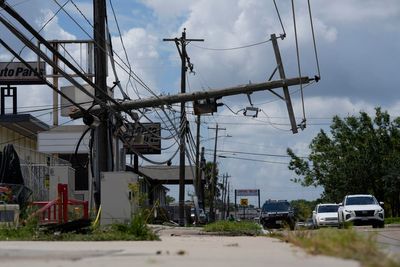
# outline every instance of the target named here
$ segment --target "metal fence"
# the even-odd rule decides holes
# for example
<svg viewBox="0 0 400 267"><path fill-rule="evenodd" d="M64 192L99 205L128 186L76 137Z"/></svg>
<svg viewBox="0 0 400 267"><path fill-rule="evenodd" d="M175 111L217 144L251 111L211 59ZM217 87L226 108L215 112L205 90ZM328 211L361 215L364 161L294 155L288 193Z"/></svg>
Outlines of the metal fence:
<svg viewBox="0 0 400 267"><path fill-rule="evenodd" d="M49 190L50 168L57 166L72 166L68 161L52 156L52 155L43 153L28 149L22 147L16 146L16 150L18 154L22 153L30 155L24 159L20 159L21 171L25 182L25 186L32 190L32 195L31 197L33 201L40 201L49 199Z"/></svg>

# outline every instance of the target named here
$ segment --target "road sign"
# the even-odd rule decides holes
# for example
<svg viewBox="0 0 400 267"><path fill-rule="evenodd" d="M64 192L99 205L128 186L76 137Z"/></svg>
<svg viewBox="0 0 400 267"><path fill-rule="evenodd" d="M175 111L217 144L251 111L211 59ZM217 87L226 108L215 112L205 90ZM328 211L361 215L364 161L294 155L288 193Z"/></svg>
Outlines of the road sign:
<svg viewBox="0 0 400 267"><path fill-rule="evenodd" d="M0 84L3 85L14 84L12 85L35 84L46 84L42 79L35 75L35 72L27 67L24 63L20 62L0 62ZM44 75L46 71L44 62L28 62L29 65L36 71Z"/></svg>
<svg viewBox="0 0 400 267"><path fill-rule="evenodd" d="M241 199L240 200L240 205L243 206L248 206L248 199L247 198L243 198Z"/></svg>

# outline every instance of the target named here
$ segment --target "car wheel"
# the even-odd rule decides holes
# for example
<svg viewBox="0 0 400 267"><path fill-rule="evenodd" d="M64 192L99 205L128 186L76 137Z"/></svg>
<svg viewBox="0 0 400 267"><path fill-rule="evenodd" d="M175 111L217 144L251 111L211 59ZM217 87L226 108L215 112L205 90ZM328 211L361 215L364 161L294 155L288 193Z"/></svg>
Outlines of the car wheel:
<svg viewBox="0 0 400 267"><path fill-rule="evenodd" d="M342 224L342 223L339 216L338 217L338 227L337 225L338 229L340 229L344 228L344 224Z"/></svg>
<svg viewBox="0 0 400 267"><path fill-rule="evenodd" d="M385 223L382 221L383 222L379 222L378 225L379 228L384 228L385 227Z"/></svg>
<svg viewBox="0 0 400 267"><path fill-rule="evenodd" d="M378 224L377 223L373 223L372 226L374 228L378 228Z"/></svg>

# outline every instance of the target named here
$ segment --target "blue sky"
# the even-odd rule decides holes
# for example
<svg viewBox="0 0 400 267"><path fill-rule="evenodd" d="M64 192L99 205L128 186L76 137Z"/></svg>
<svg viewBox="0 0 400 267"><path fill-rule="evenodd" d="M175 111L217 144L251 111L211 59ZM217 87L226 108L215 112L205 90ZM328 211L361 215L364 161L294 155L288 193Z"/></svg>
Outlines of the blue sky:
<svg viewBox="0 0 400 267"><path fill-rule="evenodd" d="M227 129L222 135L229 134L230 138L221 138L217 149L222 150L284 155L287 147L292 147L299 155L307 155L309 143L321 128L328 129L332 115L346 116L356 114L361 110L372 113L375 106L381 106L395 116L399 116L400 78L399 72L400 52L400 2L396 0L336 0L311 1L322 80L304 89L305 110L308 124L305 130L295 135L290 132L285 104L270 93L264 92L255 93L251 96L253 104L264 111L256 118L244 117L241 112L235 114L225 107L219 108L218 113L203 118L202 139L208 139L214 137L214 131L207 129L218 123ZM272 1L250 0L189 0L144 0L138 1L114 0L113 3L129 58L135 72L158 94L177 93L180 87L180 61L175 45L170 42L162 42L163 38L179 37L183 28L187 28L187 38L205 38L205 43L188 44L188 52L196 71L196 75L188 74L188 91L204 90L265 81L274 69L275 63L271 43L230 51L213 51L195 47L218 48L229 48L258 42L268 39L270 34L282 32ZM242 160L230 158L219 158L220 171L231 175L232 188L261 188L262 201L268 198L291 199L316 199L321 189L304 188L289 181L293 176L285 164ZM317 75L306 1L295 1L302 75ZM279 42L287 76L294 77L298 75L291 6L290 0L278 0L278 5L287 34L287 39ZM57 11L57 2L48 0L8 1L37 29ZM61 11L43 31L47 39L87 38L83 32ZM19 103L20 107L51 104L51 90L37 86L19 90ZM110 29L115 52L125 59L110 5L107 0ZM220 100L235 112L250 105L245 94ZM86 31L91 32L91 27L70 1L65 7L69 13ZM299 122L302 116L302 106L297 86L291 89L296 116ZM92 1L75 0L74 2L88 19L92 19ZM256 156L256 160L279 162L288 162L285 158ZM18 47L22 46L2 29L0 35ZM0 60L4 61L9 58L7 52L0 48ZM225 153L222 156L254 158L247 155ZM122 83L126 85L127 77L122 70L118 70ZM153 159L161 160L173 152L174 148ZM203 143L210 150L213 146L213 139ZM141 98L149 95L145 90L139 87ZM138 97L133 90L128 89L132 98ZM46 115L43 120L51 121L51 115ZM23 56L33 57L27 50ZM195 118L189 114L189 121L193 122ZM212 155L207 155L207 160L212 160ZM109 84L114 80L110 74ZM67 1L58 1L61 5ZM193 133L195 126L191 123Z"/></svg>

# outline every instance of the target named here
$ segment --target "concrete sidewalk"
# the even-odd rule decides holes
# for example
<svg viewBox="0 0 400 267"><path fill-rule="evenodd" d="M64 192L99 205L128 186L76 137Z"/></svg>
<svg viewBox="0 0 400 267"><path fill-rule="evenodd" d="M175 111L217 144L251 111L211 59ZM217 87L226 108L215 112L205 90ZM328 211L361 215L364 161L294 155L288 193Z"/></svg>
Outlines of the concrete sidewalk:
<svg viewBox="0 0 400 267"><path fill-rule="evenodd" d="M314 267L328 266L355 267L360 265L356 262L321 256L314 256L308 255L299 249L273 238L263 237L230 237L199 235L172 234L164 232L161 236L163 241L112 242L0 242L0 265L9 267L18 266L43 267L56 267L71 266L75 267L126 266L150 266L197 267L225 266L234 267L279 266Z"/></svg>

